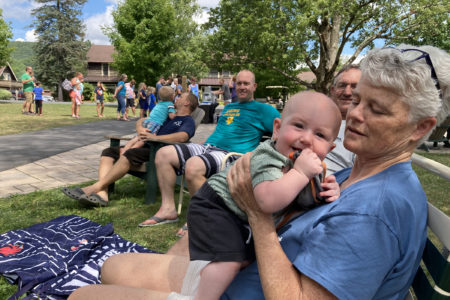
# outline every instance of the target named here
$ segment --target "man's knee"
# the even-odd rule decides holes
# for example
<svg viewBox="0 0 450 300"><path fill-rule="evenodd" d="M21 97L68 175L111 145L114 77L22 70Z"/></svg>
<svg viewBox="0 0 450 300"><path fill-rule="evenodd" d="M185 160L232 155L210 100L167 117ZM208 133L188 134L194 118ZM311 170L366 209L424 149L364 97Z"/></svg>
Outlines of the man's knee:
<svg viewBox="0 0 450 300"><path fill-rule="evenodd" d="M206 167L204 162L200 157L196 156L190 158L186 161L185 172L185 177L188 182L192 180L196 180L200 176L205 177L206 171Z"/></svg>
<svg viewBox="0 0 450 300"><path fill-rule="evenodd" d="M161 148L156 152L155 159L155 164L157 169L165 166L170 165L175 168L179 168L180 164L178 157L177 152L174 146L170 145L169 146L165 146Z"/></svg>

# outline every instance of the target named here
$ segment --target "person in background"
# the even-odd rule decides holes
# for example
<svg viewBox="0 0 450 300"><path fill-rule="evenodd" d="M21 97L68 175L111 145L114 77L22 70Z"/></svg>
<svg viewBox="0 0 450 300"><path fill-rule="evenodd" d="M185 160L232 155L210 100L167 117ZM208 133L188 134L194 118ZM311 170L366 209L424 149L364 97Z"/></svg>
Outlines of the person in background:
<svg viewBox="0 0 450 300"><path fill-rule="evenodd" d="M229 88L231 92L232 103L238 102L236 87L236 76L233 76L231 81L229 83Z"/></svg>
<svg viewBox="0 0 450 300"><path fill-rule="evenodd" d="M219 90L214 92L217 95L223 95L224 105L226 105L232 102L232 99L230 91L229 84L226 84L223 78L222 77L219 81L219 83L221 86Z"/></svg>
<svg viewBox="0 0 450 300"><path fill-rule="evenodd" d="M71 97L72 105L72 116L73 118L77 118L77 111L76 113L77 107L76 100L75 98L77 93L78 87L79 86L80 86L81 96L83 91L83 86L82 82L84 77L82 73L80 72L76 72L74 77L71 80L72 89L69 94L70 99Z"/></svg>
<svg viewBox="0 0 450 300"><path fill-rule="evenodd" d="M156 97L158 97L158 94L160 88L165 85L165 81L163 76L160 76L160 78L158 82L156 84ZM159 100L158 98L156 99Z"/></svg>
<svg viewBox="0 0 450 300"><path fill-rule="evenodd" d="M175 78L174 81L175 85L176 83L175 97L175 101L181 96L182 92L182 87L181 83L180 83L178 78Z"/></svg>
<svg viewBox="0 0 450 300"><path fill-rule="evenodd" d="M127 79L128 78L126 74L122 74L115 90L114 95L118 102L117 113L117 120L120 120L129 121L125 114L125 108L126 104L125 102L126 90L125 83Z"/></svg>
<svg viewBox="0 0 450 300"><path fill-rule="evenodd" d="M22 113L25 114L33 114L33 109L32 105L33 101L33 95L34 81L35 79L33 75L33 70L31 66L27 66L25 70L25 72L21 77L21 81L23 85L23 88L25 99L24 103L22 107Z"/></svg>
<svg viewBox="0 0 450 300"><path fill-rule="evenodd" d="M35 109L36 115L41 116L42 116L42 106L43 100L42 93L43 95L43 90L41 86L41 84L38 80L38 83L37 81L33 90L35 105Z"/></svg>
<svg viewBox="0 0 450 300"><path fill-rule="evenodd" d="M81 104L83 103L82 88L81 84L78 84L75 91L75 102L76 106L75 111L75 118L80 119L80 117L79 112Z"/></svg>
<svg viewBox="0 0 450 300"><path fill-rule="evenodd" d="M141 82L138 87L139 106L140 108L140 118L144 118L147 117L147 112L149 107L149 103L147 99L147 93L146 91L147 87L145 83L143 82Z"/></svg>
<svg viewBox="0 0 450 300"><path fill-rule="evenodd" d="M355 154L346 149L343 144L346 122L346 116L348 108L351 104L353 90L356 88L361 76L361 71L358 65L351 64L341 69L335 77L332 85L330 89L330 96L335 102L340 110L342 118L342 122L338 136L335 141L336 147L328 154L324 160L327 166L327 173L331 174L342 169L353 166L353 162L355 157Z"/></svg>
<svg viewBox="0 0 450 300"><path fill-rule="evenodd" d="M99 118L103 118L105 116L103 115L104 109L104 93L106 90L102 83L103 82L97 82L97 85L94 90L96 102L96 107L97 115Z"/></svg>
<svg viewBox="0 0 450 300"><path fill-rule="evenodd" d="M197 79L196 77L192 77L191 80L191 82L188 87L188 92L194 94L199 100L199 88L197 82L196 84Z"/></svg>
<svg viewBox="0 0 450 300"><path fill-rule="evenodd" d="M147 93L148 105L149 113L151 112L156 105L157 103L157 99L155 95L156 89L153 87L149 86L147 89Z"/></svg>
<svg viewBox="0 0 450 300"><path fill-rule="evenodd" d="M135 100L136 96L134 90L135 85L135 81L133 78L130 82L125 84L126 90L126 106L125 115L127 119L128 117L129 108L131 108L133 115L134 119L136 116L135 104Z"/></svg>

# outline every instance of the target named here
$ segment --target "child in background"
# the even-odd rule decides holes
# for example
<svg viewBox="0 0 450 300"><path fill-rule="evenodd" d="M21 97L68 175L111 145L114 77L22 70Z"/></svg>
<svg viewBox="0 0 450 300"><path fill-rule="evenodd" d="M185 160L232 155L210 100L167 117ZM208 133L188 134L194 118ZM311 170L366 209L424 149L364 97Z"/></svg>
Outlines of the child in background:
<svg viewBox="0 0 450 300"><path fill-rule="evenodd" d="M148 105L146 89L147 89L146 84L143 82L141 82L138 87L139 104L140 110L140 117L141 119L147 117Z"/></svg>
<svg viewBox="0 0 450 300"><path fill-rule="evenodd" d="M106 91L106 90L102 83L100 81L96 83L98 84L94 90L96 102L96 107L97 115L99 118L103 118L104 117L103 113L104 109L104 91Z"/></svg>
<svg viewBox="0 0 450 300"><path fill-rule="evenodd" d="M151 112L148 118L144 119L142 122L142 126L148 129L152 133L156 134L159 130L161 126L166 120L168 118L172 119L176 116L176 112L174 106L173 101L175 94L172 88L168 86L163 86L159 91L159 101ZM136 136L127 143L119 152L123 153L131 148L139 148L144 145L144 141L140 140L138 136Z"/></svg>
<svg viewBox="0 0 450 300"><path fill-rule="evenodd" d="M287 103L281 117L274 120L272 139L261 144L251 153L250 166L254 196L262 212L275 214L274 219L278 219L280 225L286 220L279 220L281 216L285 216L292 212L301 213L322 203L336 200L340 193L338 183L333 175L326 177L320 188L324 190L315 195L313 179L323 172L322 160L334 147L333 141L336 139L341 123L340 111L332 100L323 94L312 92L304 92L293 96ZM201 272L200 282L194 299L218 299L245 262L255 258L246 214L236 205L229 192L226 178L228 169L211 176L191 199L188 211L189 243L190 260L204 261L205 266ZM296 157L291 155L300 149L301 153Z"/></svg>
<svg viewBox="0 0 450 300"><path fill-rule="evenodd" d="M131 108L131 109L133 113L133 117L136 117L135 105L135 101L134 103L136 96L134 90L135 85L135 81L134 79L129 82L130 83L125 83L126 93L126 106L125 115L127 119L128 117L129 108Z"/></svg>
<svg viewBox="0 0 450 300"><path fill-rule="evenodd" d="M42 93L43 95L43 90L41 86L41 83L38 81L33 89L34 98L35 104L35 111L36 115L41 116L42 116L42 104L43 100Z"/></svg>
<svg viewBox="0 0 450 300"><path fill-rule="evenodd" d="M156 105L157 103L157 98L155 95L156 88L149 86L147 90L147 94L148 104L149 113L151 112Z"/></svg>
<svg viewBox="0 0 450 300"><path fill-rule="evenodd" d="M76 104L75 113L75 118L80 119L79 113L80 107L80 106L83 102L82 100L82 96L81 92L82 88L80 84L76 86L75 93L75 106Z"/></svg>

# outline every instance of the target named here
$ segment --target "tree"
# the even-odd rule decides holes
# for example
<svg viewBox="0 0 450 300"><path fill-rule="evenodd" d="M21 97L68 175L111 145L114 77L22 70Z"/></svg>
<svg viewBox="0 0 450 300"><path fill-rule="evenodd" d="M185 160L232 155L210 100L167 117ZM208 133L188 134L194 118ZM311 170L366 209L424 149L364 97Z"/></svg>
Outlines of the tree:
<svg viewBox="0 0 450 300"><path fill-rule="evenodd" d="M211 16L205 28L212 31L206 49L211 50L208 56L208 64L221 65L222 68L232 68L240 64L250 64L274 70L283 75L287 80L299 83L307 87L318 91L327 92L339 63L344 47L352 47L353 53L344 65L352 63L365 49L373 47L375 39L383 39L388 43L415 38L426 27L431 31L434 26L427 26L431 19L449 21L449 2L445 0L306 0L299 1L285 0L266 0L254 1L240 0L222 0L219 6L210 11ZM297 76L298 66L306 65L316 76L316 81L311 83L300 80ZM439 29L443 25L435 24Z"/></svg>
<svg viewBox="0 0 450 300"><path fill-rule="evenodd" d="M10 54L13 49L9 48L8 49L9 39L13 37L9 24L4 21L2 14L2 10L0 8L0 65L2 66L6 65L6 63L10 58Z"/></svg>
<svg viewBox="0 0 450 300"><path fill-rule="evenodd" d="M62 89L60 84L64 79L72 76L77 71L85 71L87 65L86 58L86 54L90 46L89 42L84 42L85 28L80 18L82 5L88 0L35 0L43 5L37 8L33 9L32 14L35 18L33 23L37 37L37 42L34 49L36 53L35 72L40 81L49 86L58 86L58 99L62 100Z"/></svg>
<svg viewBox="0 0 450 300"><path fill-rule="evenodd" d="M155 83L160 75L168 75L172 73L197 72L201 65L188 58L193 57L192 53L188 53L195 43L192 39L198 34L196 25L191 18L199 9L194 0L128 0L119 4L117 10L113 12L114 26L104 29L118 53L114 57L114 67L122 73L126 73L138 82Z"/></svg>

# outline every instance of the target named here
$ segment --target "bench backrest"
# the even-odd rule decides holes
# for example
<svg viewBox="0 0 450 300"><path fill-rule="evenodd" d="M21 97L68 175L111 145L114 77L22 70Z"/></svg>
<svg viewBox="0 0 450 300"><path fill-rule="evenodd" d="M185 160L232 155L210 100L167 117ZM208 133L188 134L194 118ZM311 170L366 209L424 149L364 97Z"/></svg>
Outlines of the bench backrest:
<svg viewBox="0 0 450 300"><path fill-rule="evenodd" d="M450 217L445 214L430 203L428 203L428 218L427 222L429 231L433 232L438 241L435 238L431 239L429 232L422 258L422 263L415 276L412 286L417 299L422 300L433 300L450 299L450 255L449 251L450 247ZM414 154L412 159L415 164L444 178L450 180L448 176L450 168L438 163ZM411 295L408 295L407 299L412 299ZM435 245L432 240L438 244L439 245Z"/></svg>

